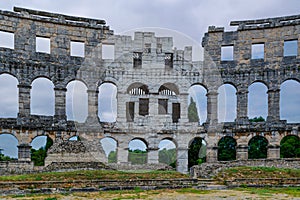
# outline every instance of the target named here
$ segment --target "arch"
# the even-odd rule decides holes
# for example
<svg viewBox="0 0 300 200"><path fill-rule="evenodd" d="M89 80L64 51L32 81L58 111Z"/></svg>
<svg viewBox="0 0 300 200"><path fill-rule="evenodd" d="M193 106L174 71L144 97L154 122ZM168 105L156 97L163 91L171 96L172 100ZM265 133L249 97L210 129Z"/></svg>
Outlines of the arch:
<svg viewBox="0 0 300 200"><path fill-rule="evenodd" d="M284 137L283 137L280 143L280 157L283 158L300 158L300 138L296 135L288 135Z"/></svg>
<svg viewBox="0 0 300 200"><path fill-rule="evenodd" d="M102 138L100 141L102 147L105 152L105 154L108 160L108 163L117 163L117 153L118 141L111 137L104 137L106 138Z"/></svg>
<svg viewBox="0 0 300 200"><path fill-rule="evenodd" d="M221 138L218 143L218 161L225 161L236 160L236 149L237 143L235 139L233 137L229 136L225 136Z"/></svg>
<svg viewBox="0 0 300 200"><path fill-rule="evenodd" d="M176 168L177 153L176 149L176 145L173 141L172 139L165 139L161 140L158 146L159 150L158 149L159 163L164 163L173 167L174 168Z"/></svg>
<svg viewBox="0 0 300 200"><path fill-rule="evenodd" d="M191 86L188 91L189 94L188 99L188 106L189 104L188 111L188 117L190 122L195 122L197 117L196 114L192 114L195 113L195 107L192 102L192 101L195 102L197 114L199 119L198 121L202 124L202 123L206 122L207 116L207 89L203 86L199 84L195 84Z"/></svg>
<svg viewBox="0 0 300 200"><path fill-rule="evenodd" d="M237 100L236 91L237 91L235 86L231 84L227 83L222 85L218 88L218 121L221 122L232 122L236 119L237 111Z"/></svg>
<svg viewBox="0 0 300 200"><path fill-rule="evenodd" d="M144 139L139 138L135 138L130 141L128 145L128 152L129 150L128 157L128 161L135 165L140 164L138 165L145 164L147 163L148 152L147 154L147 144Z"/></svg>
<svg viewBox="0 0 300 200"><path fill-rule="evenodd" d="M0 146L1 152L4 156L8 156L10 158L17 159L18 157L18 140L13 134L9 133L0 133ZM1 154L0 156L1 158Z"/></svg>
<svg viewBox="0 0 300 200"><path fill-rule="evenodd" d="M10 74L6 73L2 73L0 76L0 97L1 95L0 102L0 117L3 118L16 118L18 114L19 110L19 104L18 100L19 96L18 85L19 84L18 79L14 76Z"/></svg>
<svg viewBox="0 0 300 200"><path fill-rule="evenodd" d="M84 82L78 80L74 80L69 82L66 88L67 88L66 97L66 111L67 119L80 122L84 122L86 119L88 115L88 99L87 88Z"/></svg>
<svg viewBox="0 0 300 200"><path fill-rule="evenodd" d="M48 78L41 77L34 79L34 80L31 85L32 86L31 91L31 98L30 102L31 114L38 115L40 115L53 116L55 111L55 100L54 85L51 80L48 79Z"/></svg>
<svg viewBox="0 0 300 200"><path fill-rule="evenodd" d="M284 81L281 85L280 90L280 119L283 119L290 123L300 122L300 110L294 108L298 108L300 104L300 84L298 81L289 79L289 80Z"/></svg>
<svg viewBox="0 0 300 200"><path fill-rule="evenodd" d="M99 90L98 97L98 115L100 119L101 122L115 122L117 117L117 89L116 85L112 83L105 82L101 84L98 89Z"/></svg>
<svg viewBox="0 0 300 200"><path fill-rule="evenodd" d="M255 137L251 138L248 144L248 159L262 159L267 158L268 145L268 141L265 137L261 136L253 136Z"/></svg>
<svg viewBox="0 0 300 200"><path fill-rule="evenodd" d="M190 141L189 145L188 156L188 168L191 168L192 166L200 164L206 161L206 143L204 139L200 137L195 137L194 139Z"/></svg>
<svg viewBox="0 0 300 200"><path fill-rule="evenodd" d="M46 159L48 149L53 145L53 141L49 136L41 135L36 137L31 141L32 150L31 148L31 159L34 163L35 166L44 166L45 162L45 157Z"/></svg>
<svg viewBox="0 0 300 200"><path fill-rule="evenodd" d="M159 91L158 89L159 94L164 95L171 96L175 96L179 94L179 90L177 85L173 83L164 83L164 84L160 86Z"/></svg>
<svg viewBox="0 0 300 200"><path fill-rule="evenodd" d="M127 92L128 94L135 95L144 95L149 94L149 91L148 86L142 83L138 82L132 84L128 87Z"/></svg>
<svg viewBox="0 0 300 200"><path fill-rule="evenodd" d="M81 140L79 136L75 135L71 137L67 140L72 141L80 141Z"/></svg>
<svg viewBox="0 0 300 200"><path fill-rule="evenodd" d="M258 81L251 84L248 89L249 93L248 94L248 117L251 118L260 117L260 116L266 119L268 114L268 93L267 95L268 87L263 83Z"/></svg>

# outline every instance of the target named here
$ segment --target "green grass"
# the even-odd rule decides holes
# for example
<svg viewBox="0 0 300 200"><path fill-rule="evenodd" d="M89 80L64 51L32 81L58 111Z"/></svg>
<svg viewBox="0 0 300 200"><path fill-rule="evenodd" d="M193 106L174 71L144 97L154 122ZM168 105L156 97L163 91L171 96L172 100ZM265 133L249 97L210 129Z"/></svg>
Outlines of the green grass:
<svg viewBox="0 0 300 200"><path fill-rule="evenodd" d="M62 172L52 172L32 174L22 175L4 176L0 176L0 181L61 181L84 180L95 180L99 179L104 180L126 180L130 179L134 180L145 179L161 179L184 178L188 178L188 176L179 173L174 171L154 171L148 172L150 171L144 172L146 171L134 172L117 171L107 170L80 170L82 171Z"/></svg>
<svg viewBox="0 0 300 200"><path fill-rule="evenodd" d="M278 194L284 194L288 195L292 197L300 197L300 187L287 187L285 188L237 188L234 190L249 192L247 193L253 194L257 194L261 196L272 196Z"/></svg>

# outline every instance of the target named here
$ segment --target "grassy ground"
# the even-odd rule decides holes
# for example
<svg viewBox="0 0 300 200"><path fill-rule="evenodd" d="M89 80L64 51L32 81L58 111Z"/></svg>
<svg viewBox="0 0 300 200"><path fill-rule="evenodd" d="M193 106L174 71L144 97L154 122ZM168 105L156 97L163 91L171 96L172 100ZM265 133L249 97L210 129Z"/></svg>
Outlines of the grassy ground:
<svg viewBox="0 0 300 200"><path fill-rule="evenodd" d="M172 190L159 190L143 191L138 188L134 190L130 191L109 191L93 193L79 193L65 194L43 195L24 195L5 197L7 199L30 199L47 200L70 199L112 199L116 200L125 199L158 199L162 200L181 199L195 200L204 199L300 199L300 188L276 188L278 189L270 188L244 188L233 190L213 190L209 191L205 190L188 189Z"/></svg>
<svg viewBox="0 0 300 200"><path fill-rule="evenodd" d="M122 171L100 170L89 170L85 171L81 171L63 172L52 172L32 174L21 175L7 176L0 176L0 181L61 181L84 180L94 180L98 179L105 180L125 180L134 179L132 180L141 179L164 179L185 178L189 178L189 176L181 174L175 171L137 171L133 172L129 171L124 172Z"/></svg>

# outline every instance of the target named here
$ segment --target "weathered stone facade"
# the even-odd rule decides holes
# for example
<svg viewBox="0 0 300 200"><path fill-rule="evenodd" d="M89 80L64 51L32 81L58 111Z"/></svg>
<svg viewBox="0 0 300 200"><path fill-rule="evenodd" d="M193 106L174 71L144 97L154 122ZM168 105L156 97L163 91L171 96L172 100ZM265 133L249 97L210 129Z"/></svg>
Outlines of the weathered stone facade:
<svg viewBox="0 0 300 200"><path fill-rule="evenodd" d="M224 28L210 27L202 42L205 52L203 62L192 62L192 48L187 46L184 50L173 49L172 37L157 37L152 32L136 32L134 37L116 35L105 25L105 21L68 16L19 8L15 8L15 12L0 11L0 30L14 33L14 49L0 48L0 73L9 73L19 80L19 112L17 118L0 119L1 133L10 133L18 139L20 146L19 160L30 160L30 154L26 153L26 148L37 135L49 135L55 142L45 163L64 161L79 162L83 161L87 162L95 160L106 162L102 147L96 147L95 140L106 137L114 138L117 142L117 163L128 163L128 143L135 138L142 139L147 145L149 164L158 164L158 143L164 139L170 139L176 144L177 154L177 170L184 173L188 172L188 150L190 142L196 137L202 137L207 143L207 162L217 162L217 143L223 136L230 136L237 140L237 159L247 159L248 141L256 135L264 136L268 141L268 158L279 158L280 142L283 137L290 134L299 135L299 123L290 124L280 118L279 110L280 86L283 81L290 79L299 80L299 55L291 57L283 57L283 41L293 39L300 40L299 16L252 21L231 22L239 26L236 32L224 32ZM30 98L31 82L39 77L46 77L53 82L55 94L55 116L30 115ZM73 80L80 80L86 83L88 96L88 117L84 123L68 121L66 117L66 85ZM247 115L248 86L257 81L265 83L268 88L268 117L266 122L260 123L249 122ZM117 118L115 124L100 123L98 117L98 86L105 82L114 83L117 88ZM231 123L218 123L218 87L225 83L232 83L237 88L237 119ZM207 121L202 125L188 121L188 88L198 83L207 89ZM62 155L65 148L54 149L68 144L67 139L75 135L81 137L84 148L79 147L79 152L67 152L66 160ZM36 36L49 38L51 46L50 54L36 52ZM84 42L84 57L70 56L70 41ZM253 43L264 43L264 59L251 59L251 47ZM221 61L221 46L234 45L233 61ZM106 44L114 44L114 60L102 59L102 47Z"/></svg>

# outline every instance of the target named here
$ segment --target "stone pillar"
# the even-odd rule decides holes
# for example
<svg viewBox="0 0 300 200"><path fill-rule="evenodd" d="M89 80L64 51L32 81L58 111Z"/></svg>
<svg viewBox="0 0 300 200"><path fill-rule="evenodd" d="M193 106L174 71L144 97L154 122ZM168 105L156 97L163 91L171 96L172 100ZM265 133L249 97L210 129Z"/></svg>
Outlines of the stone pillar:
<svg viewBox="0 0 300 200"><path fill-rule="evenodd" d="M177 151L177 171L181 173L186 174L188 173L188 148L178 148Z"/></svg>
<svg viewBox="0 0 300 200"><path fill-rule="evenodd" d="M239 160L247 160L248 158L248 146L246 145L238 145L236 148L236 159Z"/></svg>
<svg viewBox="0 0 300 200"><path fill-rule="evenodd" d="M267 93L268 93L268 114L267 121L279 121L280 119L280 89L274 88L276 89L269 89Z"/></svg>
<svg viewBox="0 0 300 200"><path fill-rule="evenodd" d="M248 93L247 89L242 89L244 90L241 90L236 93L237 95L237 117L236 121L239 122L248 121L248 115L247 117L248 107Z"/></svg>
<svg viewBox="0 0 300 200"><path fill-rule="evenodd" d="M149 99L149 114L150 116L154 116L158 115L158 99L151 95Z"/></svg>
<svg viewBox="0 0 300 200"><path fill-rule="evenodd" d="M279 159L280 157L280 146L278 145L269 145L268 147L267 158L270 159Z"/></svg>
<svg viewBox="0 0 300 200"><path fill-rule="evenodd" d="M119 144L117 148L117 163L120 164L124 163L128 163L128 143L123 141L120 141L119 139Z"/></svg>
<svg viewBox="0 0 300 200"><path fill-rule="evenodd" d="M180 117L179 122L181 123L185 123L189 122L188 117L188 98L189 94L187 93L182 93L179 95L180 103L179 101L180 105Z"/></svg>
<svg viewBox="0 0 300 200"><path fill-rule="evenodd" d="M218 147L216 146L211 146L207 145L206 158L206 162L217 162L218 160L217 156L218 154Z"/></svg>
<svg viewBox="0 0 300 200"><path fill-rule="evenodd" d="M210 91L212 92L208 92L206 96L207 96L207 123L211 125L212 124L217 124L218 122L218 92L214 91Z"/></svg>
<svg viewBox="0 0 300 200"><path fill-rule="evenodd" d="M98 93L100 92L93 90L87 90L88 96L88 116L87 120L91 122L96 122L94 123L98 122Z"/></svg>
<svg viewBox="0 0 300 200"><path fill-rule="evenodd" d="M18 160L21 161L31 161L31 146L29 144L25 143L18 145Z"/></svg>
<svg viewBox="0 0 300 200"><path fill-rule="evenodd" d="M30 114L30 94L31 86L28 84L20 84L18 85L19 91L19 111L18 116L29 116Z"/></svg>
<svg viewBox="0 0 300 200"><path fill-rule="evenodd" d="M67 89L65 88L56 87L54 88L55 94L55 116L61 118L66 119L66 93Z"/></svg>
<svg viewBox="0 0 300 200"><path fill-rule="evenodd" d="M150 164L157 164L159 163L159 159L158 161L159 157L158 150L160 149L156 148L148 148L148 158L147 163Z"/></svg>

